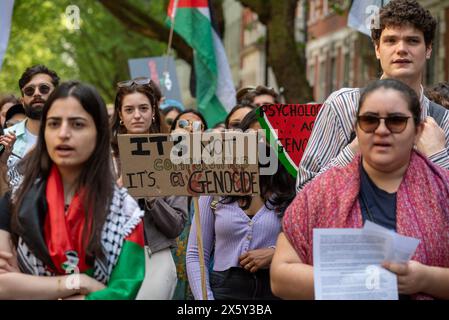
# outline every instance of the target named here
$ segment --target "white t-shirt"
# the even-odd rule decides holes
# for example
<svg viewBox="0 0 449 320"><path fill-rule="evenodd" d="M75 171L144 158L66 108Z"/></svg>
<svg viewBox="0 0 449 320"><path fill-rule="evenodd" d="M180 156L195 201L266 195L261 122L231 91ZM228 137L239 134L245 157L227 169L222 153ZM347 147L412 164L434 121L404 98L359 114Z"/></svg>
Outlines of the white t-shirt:
<svg viewBox="0 0 449 320"><path fill-rule="evenodd" d="M33 135L25 126L26 142L26 152L24 153L28 153L35 145L37 141L37 136Z"/></svg>

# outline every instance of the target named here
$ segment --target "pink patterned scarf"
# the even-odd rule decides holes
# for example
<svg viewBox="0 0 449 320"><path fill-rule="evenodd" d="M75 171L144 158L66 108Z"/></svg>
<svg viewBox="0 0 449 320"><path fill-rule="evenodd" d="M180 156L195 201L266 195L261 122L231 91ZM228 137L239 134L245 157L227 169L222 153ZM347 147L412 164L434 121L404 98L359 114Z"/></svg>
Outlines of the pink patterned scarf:
<svg viewBox="0 0 449 320"><path fill-rule="evenodd" d="M397 193L397 233L404 235L422 240L421 241L412 259L427 265L443 267L449 267L449 171L433 164L422 155L413 151L409 166ZM283 230L304 263L313 264L312 248L313 228L362 228L362 217L358 197L360 189L360 174L359 169L361 158L359 154L347 167L336 167L327 171L308 184L296 197L286 212L283 221ZM429 296L420 295L414 298L429 298Z"/></svg>

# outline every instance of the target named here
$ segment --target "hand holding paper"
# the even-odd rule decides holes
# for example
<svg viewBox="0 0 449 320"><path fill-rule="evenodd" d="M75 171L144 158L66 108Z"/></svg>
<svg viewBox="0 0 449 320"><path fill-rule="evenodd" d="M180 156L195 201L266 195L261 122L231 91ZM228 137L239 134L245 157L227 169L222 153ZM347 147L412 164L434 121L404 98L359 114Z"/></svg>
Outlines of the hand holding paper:
<svg viewBox="0 0 449 320"><path fill-rule="evenodd" d="M398 286L398 290L400 294L405 294L409 295L414 294L425 291L426 279L427 271L428 267L416 261L412 260L407 263L391 263L387 262L382 264L383 267L397 275Z"/></svg>
<svg viewBox="0 0 449 320"><path fill-rule="evenodd" d="M398 300L398 292L407 293L416 290L421 290L424 266L414 261L406 264L416 250L419 240L408 237L402 236L392 231L367 221L363 229L314 229L313 249L314 263L314 276L315 298L319 300L324 299L346 299L350 300L363 299L384 299ZM393 270L382 268L383 264L388 261L387 266Z"/></svg>

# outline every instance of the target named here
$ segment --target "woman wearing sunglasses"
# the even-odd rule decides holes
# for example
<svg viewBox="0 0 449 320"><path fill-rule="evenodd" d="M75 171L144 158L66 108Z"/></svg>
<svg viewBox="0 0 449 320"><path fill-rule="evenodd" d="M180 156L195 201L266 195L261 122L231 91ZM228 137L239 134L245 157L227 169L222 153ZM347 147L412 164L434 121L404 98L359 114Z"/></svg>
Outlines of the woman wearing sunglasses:
<svg viewBox="0 0 449 320"><path fill-rule="evenodd" d="M314 299L312 243L313 228L361 228L365 221L369 220L406 236L417 238L420 242L412 259L406 264L385 263L384 267L397 275L400 298L449 298L449 171L432 163L414 149L423 125L420 119L420 105L416 93L406 85L396 80L389 79L376 81L367 86L360 99L357 117L356 130L361 152L348 166L332 168L307 185L297 196L286 212L283 223L284 233L279 237L271 271L273 292L281 297L295 299Z"/></svg>
<svg viewBox="0 0 449 320"><path fill-rule="evenodd" d="M170 196L168 197L150 197L138 199L139 206L145 211L144 219L146 254L146 275L137 299L166 300L172 298L177 282L176 268L170 249L176 247L176 239L183 230L187 217L187 197ZM117 134L134 134L167 133L166 126L162 123L158 107L161 94L158 87L148 78L137 78L133 80L121 82L117 84L118 89L115 101L114 113L112 123L112 148L115 172L118 178L118 183L121 184L120 157L117 140Z"/></svg>
<svg viewBox="0 0 449 320"><path fill-rule="evenodd" d="M205 196L199 198L200 219L203 242L205 265L210 267L210 260L213 252L214 259L213 264L206 276L207 296L209 300L255 300L278 299L271 293L269 270L277 237L281 229L281 220L285 210L295 196L294 179L278 161L278 171L273 175L260 175L260 194L252 196L227 196L221 197ZM186 260L189 282L196 300L202 300L200 264L197 240L197 228L195 223L190 230ZM243 118L238 128L244 131L261 129L255 108ZM259 143L259 147L267 145Z"/></svg>
<svg viewBox="0 0 449 320"><path fill-rule="evenodd" d="M60 85L46 102L42 112L42 123L35 148L27 154L18 167L23 176L21 184L13 186L12 201L7 197L1 199L0 210L0 299L135 299L145 273L144 239L142 218L143 214L134 199L127 194L126 190L116 187L110 167L110 132L104 129L109 123L105 104L94 88L77 82L68 82Z"/></svg>
<svg viewBox="0 0 449 320"><path fill-rule="evenodd" d="M195 110L191 109L187 109L179 114L173 121L170 128L170 131L174 131L176 129L182 129L191 132L195 130L199 130L204 131L208 129L207 123L202 114Z"/></svg>
<svg viewBox="0 0 449 320"><path fill-rule="evenodd" d="M193 298L188 282L186 268L186 250L193 217L194 211L194 205L192 197L187 197L188 201L188 218L182 232L177 239L177 247L172 251L178 273L178 282L173 299L180 300L192 300ZM180 113L174 120L171 125L170 132L182 130L191 133L194 131L199 131L203 132L208 128L205 120L201 113L191 108Z"/></svg>

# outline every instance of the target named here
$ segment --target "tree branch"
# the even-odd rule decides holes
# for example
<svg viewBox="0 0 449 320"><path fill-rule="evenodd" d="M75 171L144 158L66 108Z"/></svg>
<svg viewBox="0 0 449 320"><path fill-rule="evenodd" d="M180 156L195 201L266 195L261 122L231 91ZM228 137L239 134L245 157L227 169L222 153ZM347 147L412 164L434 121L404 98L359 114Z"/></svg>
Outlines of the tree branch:
<svg viewBox="0 0 449 320"><path fill-rule="evenodd" d="M131 30L135 32L156 40L167 43L169 36L169 29L162 23L156 20L149 15L144 14L140 9L132 5L128 1L122 0L123 1L109 0L99 0L99 2L119 20L123 24ZM190 46L178 35L174 32L173 37L172 46L176 51L178 57L184 60L189 64L192 65L193 61L193 52Z"/></svg>
<svg viewBox="0 0 449 320"><path fill-rule="evenodd" d="M252 11L257 14L260 22L266 25L268 24L271 17L270 10L271 12L271 1L261 0L238 0L243 6L248 8ZM279 1L283 1L285 0L281 0Z"/></svg>

